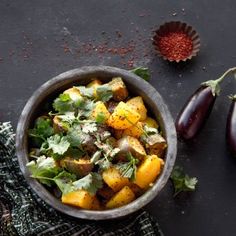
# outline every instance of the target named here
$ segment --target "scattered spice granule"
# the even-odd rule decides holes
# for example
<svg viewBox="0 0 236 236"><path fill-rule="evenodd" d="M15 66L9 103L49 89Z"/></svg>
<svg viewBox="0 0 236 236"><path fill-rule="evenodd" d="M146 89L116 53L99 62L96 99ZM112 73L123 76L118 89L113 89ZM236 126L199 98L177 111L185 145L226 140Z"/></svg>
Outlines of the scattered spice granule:
<svg viewBox="0 0 236 236"><path fill-rule="evenodd" d="M192 53L193 47L193 43L191 39L186 33L182 32L171 32L159 38L158 42L159 48L161 54L166 57L170 60L178 60L176 61L182 60L186 58Z"/></svg>

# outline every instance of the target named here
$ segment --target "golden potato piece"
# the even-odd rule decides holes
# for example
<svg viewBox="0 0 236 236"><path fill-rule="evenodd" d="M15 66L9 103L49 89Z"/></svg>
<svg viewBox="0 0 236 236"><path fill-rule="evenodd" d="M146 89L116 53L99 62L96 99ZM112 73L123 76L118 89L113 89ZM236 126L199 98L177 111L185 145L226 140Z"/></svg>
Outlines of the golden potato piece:
<svg viewBox="0 0 236 236"><path fill-rule="evenodd" d="M81 100L82 98L82 96L79 89L75 87L71 87L73 88L68 89L63 92L64 94L68 94L73 101Z"/></svg>
<svg viewBox="0 0 236 236"><path fill-rule="evenodd" d="M85 209L92 209L99 208L99 202L95 195L91 195L88 191L82 190L79 190L72 192L62 195L62 199L61 197L62 203L78 207Z"/></svg>
<svg viewBox="0 0 236 236"><path fill-rule="evenodd" d="M107 208L111 209L112 208L117 208L125 205L131 202L135 199L135 195L132 191L128 186L125 186L117 193L107 202L106 207Z"/></svg>
<svg viewBox="0 0 236 236"><path fill-rule="evenodd" d="M56 115L55 117L54 115L53 122L53 128L55 133L59 133L62 132L67 131L69 127L66 126L66 124L61 122L61 118Z"/></svg>
<svg viewBox="0 0 236 236"><path fill-rule="evenodd" d="M144 104L143 100L141 96L137 96L137 97L132 98L127 101L126 104L128 105L138 113L140 114L140 121L144 121L147 117L147 110Z"/></svg>
<svg viewBox="0 0 236 236"><path fill-rule="evenodd" d="M128 96L128 91L125 84L124 83L121 77L115 77L117 78L113 78L112 81L108 82L109 86L111 86L113 94L113 99L116 101L121 101L125 100Z"/></svg>
<svg viewBox="0 0 236 236"><path fill-rule="evenodd" d="M121 189L125 186L129 184L129 182L128 178L123 177L117 169L113 167L111 167L103 172L102 175L104 182L115 192L119 191Z"/></svg>
<svg viewBox="0 0 236 236"><path fill-rule="evenodd" d="M104 123L109 119L110 115L110 114L105 105L103 102L99 101L100 102L97 102L95 107L93 111L92 112L91 117L92 119L97 120L99 116L105 117L104 118Z"/></svg>
<svg viewBox="0 0 236 236"><path fill-rule="evenodd" d="M137 138L139 138L143 133L143 123L141 122L137 122L137 123L129 128L125 129L122 135L125 136L131 136Z"/></svg>
<svg viewBox="0 0 236 236"><path fill-rule="evenodd" d="M156 128L156 130L159 126L157 122L152 118L151 117L147 117L143 122L145 124L149 127L154 128Z"/></svg>
<svg viewBox="0 0 236 236"><path fill-rule="evenodd" d="M136 174L136 178L134 182L136 184L141 188L144 189L148 188L152 182L153 183L156 179L159 174L160 174L163 164L164 166L164 161L156 156L157 155L147 155L145 159L137 169Z"/></svg>
<svg viewBox="0 0 236 236"><path fill-rule="evenodd" d="M85 87L89 88L93 88L94 92L94 96L96 97L96 90L98 86L102 85L102 82L100 80L96 79L93 80Z"/></svg>
<svg viewBox="0 0 236 236"><path fill-rule="evenodd" d="M114 111L111 115L108 120L108 125L114 128L115 129L126 129L132 126L138 122L140 118L140 115L133 109L123 102L120 102L117 106Z"/></svg>

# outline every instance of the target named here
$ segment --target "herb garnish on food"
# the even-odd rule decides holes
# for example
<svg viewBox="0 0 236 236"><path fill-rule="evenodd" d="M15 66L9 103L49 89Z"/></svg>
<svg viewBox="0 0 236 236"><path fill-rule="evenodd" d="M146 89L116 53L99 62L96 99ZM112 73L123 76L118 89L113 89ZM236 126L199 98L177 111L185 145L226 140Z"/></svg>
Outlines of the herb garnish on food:
<svg viewBox="0 0 236 236"><path fill-rule="evenodd" d="M157 127L157 121L149 116L143 100L141 96L130 98L126 86L121 77L116 77L104 84L96 78L86 86L75 86L66 90L55 98L52 104L52 110L36 119L34 125L29 131L29 156L31 160L27 165L32 176L54 192L61 191L61 199L63 203L87 209L97 210L115 208L129 203L150 187L160 173L164 162L161 158L166 146L165 138L160 139ZM141 73L142 69L138 68L137 73ZM111 194L102 194L107 191Z"/></svg>

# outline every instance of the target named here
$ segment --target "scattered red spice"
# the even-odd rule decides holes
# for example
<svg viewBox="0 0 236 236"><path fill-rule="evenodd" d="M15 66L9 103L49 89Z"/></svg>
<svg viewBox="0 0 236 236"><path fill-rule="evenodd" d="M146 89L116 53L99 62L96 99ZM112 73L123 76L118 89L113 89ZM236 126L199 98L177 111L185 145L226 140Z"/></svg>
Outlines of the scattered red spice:
<svg viewBox="0 0 236 236"><path fill-rule="evenodd" d="M166 57L170 60L175 60L177 61L182 60L186 58L192 53L193 47L193 43L191 39L186 33L182 32L169 32L169 33L161 37L160 38L158 42L159 48L160 51L162 55Z"/></svg>

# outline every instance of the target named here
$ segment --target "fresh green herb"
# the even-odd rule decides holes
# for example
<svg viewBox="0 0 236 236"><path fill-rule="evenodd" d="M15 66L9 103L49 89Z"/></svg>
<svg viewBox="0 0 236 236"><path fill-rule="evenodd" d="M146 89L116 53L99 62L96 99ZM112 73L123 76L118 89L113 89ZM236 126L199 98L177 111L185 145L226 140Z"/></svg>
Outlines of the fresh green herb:
<svg viewBox="0 0 236 236"><path fill-rule="evenodd" d="M98 162L100 158L102 154L102 152L100 151L96 151L92 156L90 160L91 162L96 164L97 162L97 160Z"/></svg>
<svg viewBox="0 0 236 236"><path fill-rule="evenodd" d="M175 193L174 191L174 196L175 196L181 192L184 191L182 192L190 191L194 191L197 183L198 183L198 181L196 177L190 177L186 174L184 172L182 167L176 166L172 172L171 177L170 177L174 185Z"/></svg>
<svg viewBox="0 0 236 236"><path fill-rule="evenodd" d="M73 187L74 185L75 189L82 189L86 190L92 194L94 195L96 193L97 189L102 188L103 184L101 175L96 173L89 173L89 174L82 178L74 182L73 183Z"/></svg>
<svg viewBox="0 0 236 236"><path fill-rule="evenodd" d="M93 98L94 94L94 89L92 88L87 88L84 86L79 86L75 88L78 88L82 96L90 98Z"/></svg>
<svg viewBox="0 0 236 236"><path fill-rule="evenodd" d="M150 72L148 68L141 67L137 67L137 68L131 70L131 72L137 75L143 79L147 81L149 81L151 76Z"/></svg>
<svg viewBox="0 0 236 236"><path fill-rule="evenodd" d="M137 166L136 166L139 162L139 160L133 157L131 153L129 151L127 154L127 158L129 161L130 162L120 163L114 166L120 171L120 172L122 176L128 178L132 180L130 181L134 181L136 178L136 176Z"/></svg>
<svg viewBox="0 0 236 236"><path fill-rule="evenodd" d="M72 128L69 129L67 133L67 140L73 148L74 147L79 147L81 145L83 138L83 134L81 128L81 126L79 125L73 125Z"/></svg>
<svg viewBox="0 0 236 236"><path fill-rule="evenodd" d="M68 149L70 145L70 144L65 136L60 136L59 134L55 134L55 135L48 138L47 140L48 146L48 150L52 150L54 154L63 155Z"/></svg>
<svg viewBox="0 0 236 236"><path fill-rule="evenodd" d="M92 134L98 131L98 128L96 123L85 123L82 128L82 132L84 132L86 134Z"/></svg>
<svg viewBox="0 0 236 236"><path fill-rule="evenodd" d="M84 118L89 118L89 117L91 114L95 106L95 102L92 100L87 99L87 101L86 99L81 107L79 107L77 118L78 117L79 119Z"/></svg>
<svg viewBox="0 0 236 236"><path fill-rule="evenodd" d="M99 112L96 117L96 122L101 124L105 123L106 119L106 117L104 113L105 112Z"/></svg>
<svg viewBox="0 0 236 236"><path fill-rule="evenodd" d="M69 147L65 154L65 155L70 157L74 159L78 159L82 157L86 154L84 150L83 152L83 150L80 146L78 147Z"/></svg>
<svg viewBox="0 0 236 236"><path fill-rule="evenodd" d="M74 108L73 105L74 102L73 101L68 94L60 94L59 97L54 100L53 104L53 108L57 111L62 114L69 111L73 111Z"/></svg>
<svg viewBox="0 0 236 236"><path fill-rule="evenodd" d="M113 94L111 86L107 85L109 84L103 84L105 85L101 85L96 88L97 101L98 100L105 102L109 101L113 96Z"/></svg>
<svg viewBox="0 0 236 236"><path fill-rule="evenodd" d="M62 115L60 115L56 116L60 119L60 122L64 122L70 125L71 126L77 118L74 113L75 112L66 112Z"/></svg>
<svg viewBox="0 0 236 236"><path fill-rule="evenodd" d="M68 194L67 193L75 191L75 186L74 188L73 183L76 179L76 177L75 175L70 173L66 171L61 171L57 176L53 178L53 180L61 191L63 195L64 194Z"/></svg>
<svg viewBox="0 0 236 236"><path fill-rule="evenodd" d="M60 169L60 168L57 167L55 162L53 158L44 156L40 156L35 160L32 161L27 164L27 168L28 167L32 177L35 178L39 179L40 182L49 186L53 185L52 184L52 178L53 178L59 173Z"/></svg>
<svg viewBox="0 0 236 236"><path fill-rule="evenodd" d="M53 133L53 129L51 125L52 122L51 121L49 118L39 117L36 121L34 127L34 128L29 130L29 136L31 137L38 138L44 141L45 141L47 137L51 136Z"/></svg>

